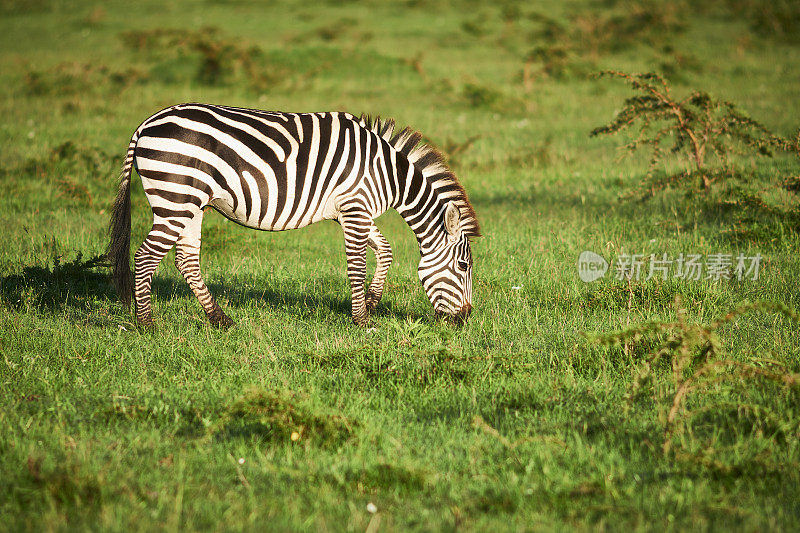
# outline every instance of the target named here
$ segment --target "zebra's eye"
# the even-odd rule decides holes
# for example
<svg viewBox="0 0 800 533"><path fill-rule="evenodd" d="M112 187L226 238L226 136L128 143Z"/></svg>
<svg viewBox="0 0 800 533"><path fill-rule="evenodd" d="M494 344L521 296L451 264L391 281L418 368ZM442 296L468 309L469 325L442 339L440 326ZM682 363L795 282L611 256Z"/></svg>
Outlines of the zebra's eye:
<svg viewBox="0 0 800 533"><path fill-rule="evenodd" d="M467 270L469 266L467 262L462 260L458 260L460 261L457 261L457 265L458 269L462 271L466 271Z"/></svg>

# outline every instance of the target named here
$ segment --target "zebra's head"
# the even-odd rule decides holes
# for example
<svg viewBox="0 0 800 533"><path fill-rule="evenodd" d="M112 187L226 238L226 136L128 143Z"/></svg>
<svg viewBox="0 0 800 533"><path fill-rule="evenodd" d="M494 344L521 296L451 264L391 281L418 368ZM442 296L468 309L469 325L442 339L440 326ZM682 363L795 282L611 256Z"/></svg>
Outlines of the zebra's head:
<svg viewBox="0 0 800 533"><path fill-rule="evenodd" d="M443 223L446 237L439 246L424 252L419 263L418 273L427 295L437 314L451 317L462 323L466 321L472 309L472 256L468 237L461 228L461 216L458 206L453 202L449 202L445 210Z"/></svg>

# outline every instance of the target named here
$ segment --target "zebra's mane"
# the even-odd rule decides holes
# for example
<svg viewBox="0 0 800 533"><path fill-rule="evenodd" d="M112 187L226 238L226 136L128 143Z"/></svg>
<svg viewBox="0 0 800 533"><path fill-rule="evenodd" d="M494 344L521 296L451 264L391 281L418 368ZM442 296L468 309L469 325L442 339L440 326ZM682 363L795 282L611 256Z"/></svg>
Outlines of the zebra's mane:
<svg viewBox="0 0 800 533"><path fill-rule="evenodd" d="M461 227L467 237L481 237L480 229L477 217L464 189L446 163L445 157L436 149L428 144L421 142L422 134L406 126L395 134L395 122L391 119L383 119L362 114L359 120L359 124L381 137L397 150L405 155L408 159L430 184L440 198L454 201L458 207L461 214Z"/></svg>

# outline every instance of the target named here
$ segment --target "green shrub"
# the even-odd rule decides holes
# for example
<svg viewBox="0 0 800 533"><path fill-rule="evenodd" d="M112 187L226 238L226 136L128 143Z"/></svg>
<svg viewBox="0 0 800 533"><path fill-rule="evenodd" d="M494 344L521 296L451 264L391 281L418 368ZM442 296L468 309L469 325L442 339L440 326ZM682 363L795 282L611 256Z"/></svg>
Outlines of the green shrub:
<svg viewBox="0 0 800 533"><path fill-rule="evenodd" d="M675 154L691 171L673 176L686 181L697 179L701 188L708 190L714 178L725 177L725 173L716 172L709 164L709 160L714 159L725 168L729 168L731 154L771 155L771 150L783 142L768 131L765 127L741 112L732 103L715 99L706 92L695 90L682 99L674 97L666 81L656 73L632 74L615 71L605 71L598 75L620 78L627 82L637 94L626 99L622 108L608 125L596 128L591 132L591 136L616 134L638 125L638 135L624 147L631 152L647 146L651 152L649 177L667 153Z"/></svg>
<svg viewBox="0 0 800 533"><path fill-rule="evenodd" d="M737 448L733 460L741 461L744 448L751 450L762 446L747 446L754 439L765 441L776 450L783 444L782 435L800 430L796 419L775 412L769 402L776 392L763 389L770 382L788 394L800 393L800 375L792 372L773 356L752 357L745 363L726 354L724 341L719 332L726 325L744 315L754 312L771 313L797 322L800 318L795 311L782 304L770 302L745 303L707 323L692 322L688 319L687 312L676 296L675 305L677 320L669 322L652 322L609 334L593 337L596 341L608 345L622 344L626 346L644 344L648 349L642 365L629 390L629 406L638 401L646 391L651 391L657 403L665 407L663 454L675 453L676 457L698 461L709 467L716 467L728 470L738 465L722 463L718 456L712 463L707 462L709 450L721 445L722 433L731 433L725 443ZM671 374L670 384L663 384L657 369L667 369ZM714 435L711 443L697 442L701 433ZM693 422L697 424L699 416L705 429L692 432ZM685 437L682 449L675 450L678 437ZM746 432L733 426L740 423L750 425ZM719 415L732 409L738 414L734 417ZM748 457L748 461L758 462L764 457ZM749 383L751 387L740 387L740 383ZM699 399L690 405L691 396Z"/></svg>

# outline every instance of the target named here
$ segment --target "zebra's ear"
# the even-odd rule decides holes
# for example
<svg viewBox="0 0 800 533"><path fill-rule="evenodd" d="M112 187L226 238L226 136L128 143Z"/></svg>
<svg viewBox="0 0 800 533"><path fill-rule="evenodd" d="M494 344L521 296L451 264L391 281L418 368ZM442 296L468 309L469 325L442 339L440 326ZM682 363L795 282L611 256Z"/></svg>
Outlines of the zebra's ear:
<svg viewBox="0 0 800 533"><path fill-rule="evenodd" d="M445 210L445 230L452 236L456 236L458 230L460 217L460 212L458 206L453 202L449 202Z"/></svg>

